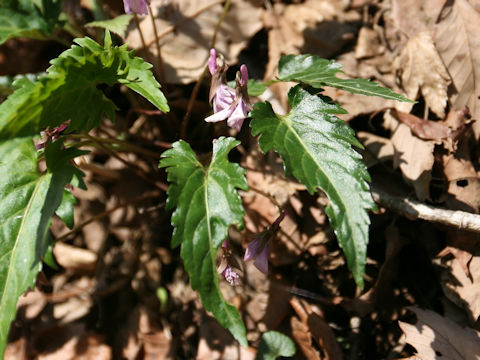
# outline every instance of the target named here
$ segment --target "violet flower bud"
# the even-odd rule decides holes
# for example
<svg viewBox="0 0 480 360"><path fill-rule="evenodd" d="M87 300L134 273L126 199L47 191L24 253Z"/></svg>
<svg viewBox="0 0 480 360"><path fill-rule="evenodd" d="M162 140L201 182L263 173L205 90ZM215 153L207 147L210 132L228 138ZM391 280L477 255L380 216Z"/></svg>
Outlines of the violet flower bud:
<svg viewBox="0 0 480 360"><path fill-rule="evenodd" d="M274 222L274 223L265 230L261 232L248 244L244 257L244 261L254 260L254 264L257 269L265 274L268 274L268 267L269 241L273 239L279 229L279 225L285 216L285 210L280 215Z"/></svg>
<svg viewBox="0 0 480 360"><path fill-rule="evenodd" d="M124 4L125 12L128 14L135 13L141 15L147 15L148 13L148 4L151 2L148 0L123 0Z"/></svg>

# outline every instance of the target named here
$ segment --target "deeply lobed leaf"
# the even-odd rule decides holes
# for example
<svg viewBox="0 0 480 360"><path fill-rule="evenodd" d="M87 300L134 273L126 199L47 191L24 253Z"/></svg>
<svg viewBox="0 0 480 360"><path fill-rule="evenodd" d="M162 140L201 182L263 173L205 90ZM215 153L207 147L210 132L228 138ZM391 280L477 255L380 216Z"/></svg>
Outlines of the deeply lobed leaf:
<svg viewBox="0 0 480 360"><path fill-rule="evenodd" d="M184 265L189 274L192 288L198 291L205 309L212 312L221 325L229 329L235 338L243 345L247 345L245 329L239 313L235 308L224 300L219 289L218 276L216 268L216 258L217 250L228 234L228 228L232 225L243 226L244 209L236 188L246 190L248 187L245 176L245 171L237 164L228 162L228 153L240 142L230 138L221 137L214 142L212 159L208 166L202 165L195 155L189 144L181 140L173 144L173 148L164 152L159 166L166 168L170 185L168 193L167 208L175 210L172 216L172 223L174 227L172 246L177 246L181 244L181 255L184 261Z"/></svg>
<svg viewBox="0 0 480 360"><path fill-rule="evenodd" d="M0 359L3 357L11 322L15 317L17 300L27 289L34 286L36 276L41 268L41 261L49 244L47 234L52 216L62 200L64 187L71 179L74 173L73 167L65 163L57 165L54 170L43 174L38 173L37 153L31 137L0 141L0 216L2 220L0 224Z"/></svg>
<svg viewBox="0 0 480 360"><path fill-rule="evenodd" d="M151 66L140 58L134 57L132 52L127 49L126 45L119 47L111 47L109 34L107 32L105 48L88 38L75 39L76 44L64 52L57 58L51 61L52 65L47 71L46 75L33 82L25 78L19 80L14 85L19 88L0 105L0 139L6 139L18 136L27 136L36 134L42 129L48 126L52 128L61 124L67 120L71 120L68 131L79 130L87 131L98 125L104 112L113 120L115 106L96 86L100 84L112 85L118 82L123 84L145 97L162 111L169 111L166 99L160 90L160 86L149 70Z"/></svg>
<svg viewBox="0 0 480 360"><path fill-rule="evenodd" d="M389 89L385 88L374 82L364 79L341 79L337 77L337 73L343 73L341 64L337 63L333 60L327 60L311 55L306 54L296 56L292 55L284 56L279 60L279 81L295 81L304 83L316 88L321 88L325 86L329 86L337 88L353 93L371 96L378 96L387 99L409 102L414 102Z"/></svg>
<svg viewBox="0 0 480 360"><path fill-rule="evenodd" d="M354 136L353 130L333 114L345 112L340 106L327 102L328 98L312 95L298 85L290 90L289 97L291 111L288 115L282 116L275 114L269 102L255 104L252 116L251 126L253 135L260 135L259 142L262 151L276 150L284 161L286 174L292 174L306 186L310 194L320 188L327 194L330 202L326 210L327 215L347 258L347 262L357 284L362 288L368 238L369 217L367 211L375 207L367 182L370 178L366 168L361 160L361 156L351 146L362 147Z"/></svg>

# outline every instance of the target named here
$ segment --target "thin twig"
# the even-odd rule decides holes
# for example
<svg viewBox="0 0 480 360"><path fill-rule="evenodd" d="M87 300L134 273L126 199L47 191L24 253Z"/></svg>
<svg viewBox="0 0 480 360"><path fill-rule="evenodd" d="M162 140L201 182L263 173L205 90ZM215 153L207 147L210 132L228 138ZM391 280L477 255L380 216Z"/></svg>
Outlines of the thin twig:
<svg viewBox="0 0 480 360"><path fill-rule="evenodd" d="M141 202L148 199L153 198L159 197L163 192L157 190L155 191L149 192L118 205L110 209L96 215L82 223L64 235L55 240L58 241L64 241L87 225L108 215L115 211L135 203Z"/></svg>
<svg viewBox="0 0 480 360"><path fill-rule="evenodd" d="M202 13L208 10L214 6L215 6L224 2L224 0L218 0L216 1L211 3L199 9L192 14L188 16L184 17L177 23L166 28L160 33L158 34L158 38L160 39L170 33L174 32L177 28L178 27L186 22L191 21ZM152 45L155 40L152 40L148 45Z"/></svg>
<svg viewBox="0 0 480 360"><path fill-rule="evenodd" d="M281 214L283 210L283 208L277 200L271 195L267 193L262 190L257 188L250 185L249 184L249 189L265 197L271 201L275 206L277 206L280 212Z"/></svg>
<svg viewBox="0 0 480 360"><path fill-rule="evenodd" d="M208 67L206 65L203 71L196 83L193 90L188 102L186 112L182 122L182 125L180 133L180 137L184 139L186 135L187 129L191 114L192 109L199 91L200 87L207 72ZM216 25L210 46L210 48L214 48L215 46L218 31L226 16L231 5L231 0L227 0L225 3L221 14Z"/></svg>
<svg viewBox="0 0 480 360"><path fill-rule="evenodd" d="M375 186L372 190L373 199L380 205L392 210L412 220L420 219L455 227L459 229L480 232L480 215L470 213L462 211L449 210L435 207L421 203L417 201L392 195L376 187Z"/></svg>
<svg viewBox="0 0 480 360"><path fill-rule="evenodd" d="M159 73L160 81L161 85L166 86L165 72L164 70L163 61L161 53L160 42L157 30L157 28L156 24L150 4L148 4L148 6L150 17L153 27L154 33L157 52L157 58Z"/></svg>
<svg viewBox="0 0 480 360"><path fill-rule="evenodd" d="M146 57L149 58L149 53L147 45L145 41L145 39L142 32L139 19L136 13L134 11L133 13L135 22L139 33L143 49L144 52ZM150 59L148 60L151 62L152 62Z"/></svg>

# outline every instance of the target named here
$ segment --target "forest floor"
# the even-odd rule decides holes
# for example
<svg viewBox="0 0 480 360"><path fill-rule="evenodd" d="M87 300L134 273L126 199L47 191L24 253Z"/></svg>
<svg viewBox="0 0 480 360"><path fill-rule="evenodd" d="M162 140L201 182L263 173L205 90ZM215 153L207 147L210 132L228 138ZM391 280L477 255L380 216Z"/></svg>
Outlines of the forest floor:
<svg viewBox="0 0 480 360"><path fill-rule="evenodd" d="M152 64L172 110L167 114L158 113L149 103L118 86L103 90L119 109L115 123L107 119L91 136L122 139L136 147L116 154L97 146L75 163L86 175L88 190L72 189L78 201L73 232L55 218L51 230L56 242L53 251L59 269L43 268L35 288L19 300L17 317L12 326L5 359L254 359L262 332L273 329L293 338L297 349L294 359L472 359L480 357L480 222L477 216L480 203L479 155L480 120L480 2L476 0L234 0L217 36L215 46L231 66L228 74L232 80L241 63L247 64L252 79L273 80L280 55L308 53L340 62L347 77L369 78L416 101L415 105L328 89L324 90L349 113L339 116L351 126L366 149L361 151L372 178L371 187L379 211L372 212L364 290L357 288L324 210L329 201L321 192L311 195L295 179L284 176L282 163L274 152L263 156L247 125L239 133L223 124L208 124L203 121L212 109L208 102L209 78L202 75L223 2L212 0L151 0L162 46L163 66L159 67L150 17L139 19L149 51L145 52L133 20L124 41ZM203 308L197 293L191 289L178 248L171 249L171 212L165 209L167 183L165 171L157 168L161 153L180 137L188 140L198 154L208 154L213 139L223 135L234 135L243 143L230 157L246 168L250 190L241 193L246 212L244 231L231 229L229 235L235 255L242 259L247 243L277 218L279 204L287 213L271 249L269 275L262 274L249 262L244 264L241 286L231 287L224 279L220 280L224 297L238 308L244 320L250 347L244 349ZM41 72L48 68L48 61L67 49L56 42L16 39L0 45L0 75ZM78 28L100 40L101 30L82 26L93 19L90 1L64 1ZM271 102L277 112L287 113L286 93L289 84L274 84L260 98ZM104 0L102 9L110 18L123 14L122 0Z"/></svg>

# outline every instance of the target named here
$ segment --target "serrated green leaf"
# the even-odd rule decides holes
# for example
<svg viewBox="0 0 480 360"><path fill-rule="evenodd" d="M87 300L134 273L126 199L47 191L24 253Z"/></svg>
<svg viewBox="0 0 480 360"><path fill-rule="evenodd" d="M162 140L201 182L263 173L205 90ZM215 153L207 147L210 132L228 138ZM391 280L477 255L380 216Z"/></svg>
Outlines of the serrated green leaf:
<svg viewBox="0 0 480 360"><path fill-rule="evenodd" d="M279 62L279 81L295 81L304 83L317 88L321 88L325 86L329 86L337 88L353 93L371 96L378 96L387 99L396 100L406 102L415 102L387 88L382 87L377 83L364 79L341 79L336 76L339 73L343 73L341 64L337 63L333 60L327 60L311 55L306 54L296 56L292 55L282 56Z"/></svg>
<svg viewBox="0 0 480 360"><path fill-rule="evenodd" d="M281 333L274 331L268 331L262 335L258 348L256 360L274 360L280 356L286 357L290 357L294 356L296 351L294 342L287 336Z"/></svg>
<svg viewBox="0 0 480 360"><path fill-rule="evenodd" d="M198 291L205 309L211 312L222 326L230 330L234 337L243 345L247 345L245 329L239 313L236 308L225 301L219 289L218 276L216 268L216 256L218 248L227 236L228 228L232 225L243 226L244 209L236 188L246 190L248 187L245 176L245 170L237 164L228 162L228 154L239 142L232 138L221 137L214 142L212 159L209 165L205 166L201 164L188 144L181 140L173 144L173 148L164 152L159 166L166 168L170 185L168 192L167 209L175 209L171 220L174 227L172 246L177 246L181 244L181 255L184 261L184 265L189 274L192 288Z"/></svg>
<svg viewBox="0 0 480 360"><path fill-rule="evenodd" d="M98 27L103 28L111 32L115 33L123 38L125 37L125 33L127 29L128 25L134 15L125 14L116 17L112 19L100 21L94 21L86 24L85 27Z"/></svg>
<svg viewBox="0 0 480 360"><path fill-rule="evenodd" d="M165 112L169 111L166 99L160 90L160 86L149 70L151 66L140 58L133 56L133 52L129 51L125 45L120 47L112 46L103 47L88 37L74 40L79 45L73 45L71 49L65 51L57 58L51 61L52 65L47 71L46 75L33 82L23 78L13 84L19 88L0 105L0 139L6 139L18 136L27 136L36 134L42 129L48 126L52 128L61 124L67 120L71 120L67 132L76 130L87 131L99 124L105 112L113 120L115 106L96 86L100 84L112 85L116 83L122 83L131 88L145 97L161 110Z"/></svg>
<svg viewBox="0 0 480 360"><path fill-rule="evenodd" d="M27 289L34 286L36 276L41 268L41 262L48 246L48 239L47 234L50 224L51 218L61 201L64 187L71 179L73 172L69 166L60 167L54 172L49 172L42 174L38 173L37 153L31 137L17 138L0 142L0 216L2 220L0 227L0 358L3 357L11 321L15 318L17 300Z"/></svg>
<svg viewBox="0 0 480 360"><path fill-rule="evenodd" d="M253 135L261 135L258 141L263 152L274 150L279 153L285 164L285 174L292 174L305 185L311 194L319 188L327 194L330 202L326 210L327 215L347 258L348 265L358 286L363 287L363 278L365 267L368 238L369 217L367 210L375 208L367 182L370 178L366 168L361 159L361 155L350 146L362 147L355 137L353 130L332 114L342 112L339 106L326 102L324 98L309 94L298 85L290 90L289 97L291 112L286 116L276 115L269 103L256 103L252 112L251 126Z"/></svg>

